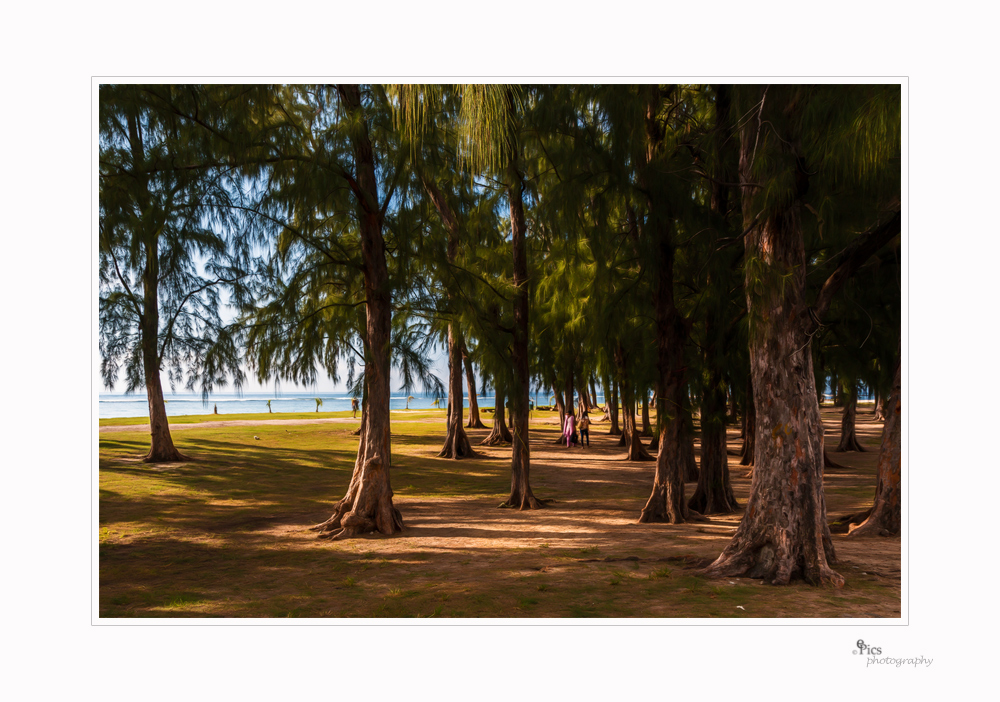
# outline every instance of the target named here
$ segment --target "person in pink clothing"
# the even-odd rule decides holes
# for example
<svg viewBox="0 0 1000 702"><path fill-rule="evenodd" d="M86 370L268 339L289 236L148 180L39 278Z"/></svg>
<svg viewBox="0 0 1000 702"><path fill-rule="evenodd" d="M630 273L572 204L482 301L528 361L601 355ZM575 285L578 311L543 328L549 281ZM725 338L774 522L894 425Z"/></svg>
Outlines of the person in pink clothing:
<svg viewBox="0 0 1000 702"><path fill-rule="evenodd" d="M571 447L572 440L575 433L575 418L572 413L568 413L566 416L563 432L567 447Z"/></svg>

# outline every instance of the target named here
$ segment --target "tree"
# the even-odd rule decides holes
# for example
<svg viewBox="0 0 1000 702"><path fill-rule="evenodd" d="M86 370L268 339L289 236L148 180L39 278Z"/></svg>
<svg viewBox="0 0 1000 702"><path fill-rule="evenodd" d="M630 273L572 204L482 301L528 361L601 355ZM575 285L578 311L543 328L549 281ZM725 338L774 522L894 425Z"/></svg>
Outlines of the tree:
<svg viewBox="0 0 1000 702"><path fill-rule="evenodd" d="M848 536L857 537L881 535L888 536L899 534L901 527L901 422L902 417L901 390L901 365L897 363L893 385L888 403L889 411L885 421L878 462L876 491L873 506L868 514L860 524L851 526Z"/></svg>
<svg viewBox="0 0 1000 702"><path fill-rule="evenodd" d="M757 427L754 476L746 513L729 545L706 572L712 575L745 575L784 585L797 576L811 583L843 584L843 578L831 568L836 556L827 520L823 484L823 441L810 344L836 292L859 266L900 231L899 208L888 207L868 231L850 241L835 271L827 278L814 305L806 302L806 259L803 214L812 176L861 170L861 179L878 170L890 171L898 154L898 89L789 86L747 87L740 114L750 114L740 131L740 180L743 190L746 256L746 287L750 324L750 353ZM845 150L831 150L828 138L872 146L847 152L847 167L836 160Z"/></svg>
<svg viewBox="0 0 1000 702"><path fill-rule="evenodd" d="M102 378L111 389L124 369L127 393L146 388L152 441L144 462L188 461L174 446L168 426L160 374L166 367L171 388L182 382L189 391L199 387L205 402L213 388L226 385L230 376L238 391L244 379L237 343L219 316L220 288L234 283L237 275L228 263L225 232L231 230L235 189L231 179L240 173L238 165L255 158L253 140L266 132L271 120L254 107L268 89L240 86L104 85L100 86L100 340Z"/></svg>

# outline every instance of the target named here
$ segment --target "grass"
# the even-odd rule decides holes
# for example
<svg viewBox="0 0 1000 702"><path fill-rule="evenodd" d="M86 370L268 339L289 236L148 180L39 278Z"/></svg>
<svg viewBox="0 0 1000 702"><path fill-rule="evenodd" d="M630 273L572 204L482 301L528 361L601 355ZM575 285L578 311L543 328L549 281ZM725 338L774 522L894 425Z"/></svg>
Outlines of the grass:
<svg viewBox="0 0 1000 702"><path fill-rule="evenodd" d="M559 462L538 458L533 445L532 480L536 494L559 500L541 513L495 509L509 489L509 460L502 448L462 462L439 459L444 410L393 412L393 490L408 530L391 538L368 536L344 542L319 541L307 527L325 519L348 486L357 447L353 423L195 427L173 433L177 448L196 462L151 466L138 461L148 448L148 435L135 431L105 431L100 434L98 551L100 617L533 617L834 617L858 611L855 616L899 616L899 581L869 574L886 568L849 557L839 569L849 583L839 592L800 584L780 589L741 578L735 584L702 578L684 556L715 557L728 540L722 528L711 534L692 526L634 525L635 516L649 492L648 464L590 463L569 454L554 454ZM872 494L873 474L859 470L858 484L843 484L840 491ZM548 416L533 423L542 448L555 431ZM848 512L855 502L845 502L831 513ZM196 423L234 417L195 417ZM736 490L746 490L749 482L736 479ZM251 415L255 421L273 419L274 415ZM666 566L664 556L678 556Z"/></svg>

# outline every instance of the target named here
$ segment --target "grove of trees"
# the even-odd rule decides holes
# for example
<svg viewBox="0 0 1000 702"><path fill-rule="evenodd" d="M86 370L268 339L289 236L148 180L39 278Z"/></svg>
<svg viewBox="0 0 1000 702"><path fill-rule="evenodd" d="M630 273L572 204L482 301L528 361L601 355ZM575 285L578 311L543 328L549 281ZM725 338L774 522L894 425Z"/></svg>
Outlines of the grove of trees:
<svg viewBox="0 0 1000 702"><path fill-rule="evenodd" d="M160 377L204 395L230 382L241 388L247 368L262 382L314 383L320 374L346 382L363 407L358 452L350 484L326 521L313 527L322 537L340 539L367 532L397 533L405 524L391 491L390 376L395 368L407 393L420 389L448 399L440 456L453 461L475 455L464 417L463 392L470 391L469 427L484 426L476 403L476 377L496 394L492 431L483 444L511 446L511 485L505 508L544 509L530 482L529 405L536 388L565 416L587 410L600 420L591 430L619 436L624 460L656 461L648 500L635 506L637 521L678 524L738 510L729 475L725 428L737 424L744 441L741 462L752 468L751 494L738 530L708 574L841 585L824 499L823 471L839 451L863 450L854 429L859 392L871 392L884 427L873 508L859 516L851 537L900 533L900 430L901 102L899 85L101 85L100 90L100 344L104 382L148 393L151 434L148 462L183 461L170 438ZM843 413L841 443L826 447L819 406L828 385ZM448 377L444 382L429 371L434 347L447 349ZM700 458L694 450L696 415L700 426Z"/></svg>

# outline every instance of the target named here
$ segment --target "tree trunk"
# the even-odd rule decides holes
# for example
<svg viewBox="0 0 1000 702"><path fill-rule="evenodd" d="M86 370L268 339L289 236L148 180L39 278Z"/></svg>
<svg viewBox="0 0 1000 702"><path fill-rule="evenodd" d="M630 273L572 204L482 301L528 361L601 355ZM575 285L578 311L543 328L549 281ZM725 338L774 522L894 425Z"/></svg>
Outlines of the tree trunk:
<svg viewBox="0 0 1000 702"><path fill-rule="evenodd" d="M756 407L753 392L753 384L752 375L748 374L747 379L747 398L745 404L745 431L744 442L741 454L740 465L749 466L754 466L755 441L756 435Z"/></svg>
<svg viewBox="0 0 1000 702"><path fill-rule="evenodd" d="M510 403L512 439L511 493L501 506L522 509L533 509L543 507L543 502L534 496L530 486L529 402L530 396L529 342L529 286L526 256L526 226L522 202L523 176L518 170L518 145L509 157L506 171L512 235L514 299L514 329L511 355L513 374ZM508 89L507 96L508 125L517 124L517 118L513 93ZM511 125L508 132L509 144L517 144L517 136Z"/></svg>
<svg viewBox="0 0 1000 702"><path fill-rule="evenodd" d="M564 440L561 433L565 427L566 413L562 392L560 391L553 385L552 390L559 416L559 437L552 443L560 444L564 442Z"/></svg>
<svg viewBox="0 0 1000 702"><path fill-rule="evenodd" d="M466 378L468 387L470 410L469 421L467 425L468 428L486 428L482 422L480 416L478 404L476 383L471 360L466 351L463 343L462 356L465 366Z"/></svg>
<svg viewBox="0 0 1000 702"><path fill-rule="evenodd" d="M901 366L897 365L893 385L888 404L891 411L885 422L879 455L878 468L878 479L873 506L866 520L862 524L850 527L849 536L853 537L874 536L892 536L900 533L901 525Z"/></svg>
<svg viewBox="0 0 1000 702"><path fill-rule="evenodd" d="M776 584L787 584L795 576L814 584L843 585L843 577L830 567L836 558L827 519L823 481L823 432L812 364L809 306L805 298L807 261L797 200L763 209L755 188L744 187L744 222L750 230L745 239L747 267L746 286L751 329L749 348L757 417L755 464L750 495L745 514L731 542L705 572L710 575L761 578ZM745 184L760 182L761 173L751 171L759 125L773 109L777 120L791 105L781 99L792 90L769 85L760 96L758 119L746 119L741 136L740 179ZM770 150L793 150L791 163L796 163L792 137L764 138ZM798 193L803 192L802 175L796 172L792 182L799 183ZM761 212L755 227L753 213Z"/></svg>
<svg viewBox="0 0 1000 702"><path fill-rule="evenodd" d="M654 460L642 443L636 423L634 389L628 377L628 357L623 346L619 343L615 355L616 362L620 374L623 379L620 387L622 394L623 423L624 428L618 445L626 449L625 461L650 461Z"/></svg>
<svg viewBox="0 0 1000 702"><path fill-rule="evenodd" d="M694 437L693 422L689 411L685 410L682 416L683 420L682 427L682 441L680 447L684 469L683 468L684 482L696 482L699 478L699 471L694 448Z"/></svg>
<svg viewBox="0 0 1000 702"><path fill-rule="evenodd" d="M490 433L481 443L481 445L494 446L512 442L512 437L505 421L505 409L504 405L505 399L504 392L499 389L495 389L495 403L494 422Z"/></svg>
<svg viewBox="0 0 1000 702"><path fill-rule="evenodd" d="M358 127L352 139L357 183L356 207L361 237L366 315L365 344L365 381L367 400L363 408L362 428L355 468L345 497L339 501L329 519L312 527L323 538L339 539L373 531L390 534L403 530L401 513L393 505L389 474L391 462L390 429L390 370L391 294L388 277L372 145L362 113L360 90L358 85L340 85L338 89L346 112L357 118Z"/></svg>
<svg viewBox="0 0 1000 702"><path fill-rule="evenodd" d="M144 376L150 420L151 445L142 462L153 463L176 462L190 460L179 452L173 444L166 413L160 377L161 357L158 346L159 336L159 257L158 241L160 229L147 226L144 232L145 266L142 273L143 293L143 307L139 319ZM134 164L142 164L145 160L145 152L138 118L133 114L129 114L127 119L131 152ZM151 218L148 189L148 178L140 175L138 202L140 213L139 222L144 223Z"/></svg>
<svg viewBox="0 0 1000 702"><path fill-rule="evenodd" d="M600 407L597 402L597 397L596 386L595 381L593 376L591 376L589 392L588 398L588 402L592 409L596 409Z"/></svg>
<svg viewBox="0 0 1000 702"><path fill-rule="evenodd" d="M650 422L649 405L649 399L648 394L644 388L643 390L641 411L642 429L641 436L646 437L654 436Z"/></svg>
<svg viewBox="0 0 1000 702"><path fill-rule="evenodd" d="M566 391L564 397L565 413L568 415L576 416L577 412L574 403L574 377L573 370L571 367L568 371L566 383Z"/></svg>
<svg viewBox="0 0 1000 702"><path fill-rule="evenodd" d="M464 402L462 373L463 369L462 356L462 340L458 336L455 324L449 324L448 344L449 354L449 403L447 433L444 445L438 456L453 459L467 458L475 455L463 427Z"/></svg>
<svg viewBox="0 0 1000 702"><path fill-rule="evenodd" d="M877 421L886 421L885 405L885 401L881 394L877 392L874 411L874 419Z"/></svg>
<svg viewBox="0 0 1000 702"><path fill-rule="evenodd" d="M607 406L611 424L609 431L609 435L622 435L622 430L619 424L619 385L616 381L612 380L610 384L611 386L611 396Z"/></svg>
<svg viewBox="0 0 1000 702"><path fill-rule="evenodd" d="M856 430L857 386L855 382L851 382L850 388L845 391L844 408L842 413L841 432L840 441L836 450L838 452L858 451L863 452L867 450L857 441Z"/></svg>
<svg viewBox="0 0 1000 702"><path fill-rule="evenodd" d="M712 382L703 390L701 424L701 461L697 488L688 505L692 510L705 514L724 514L734 512L739 506L736 500L731 486L726 445L725 403L726 397L720 385L721 375L713 370Z"/></svg>

